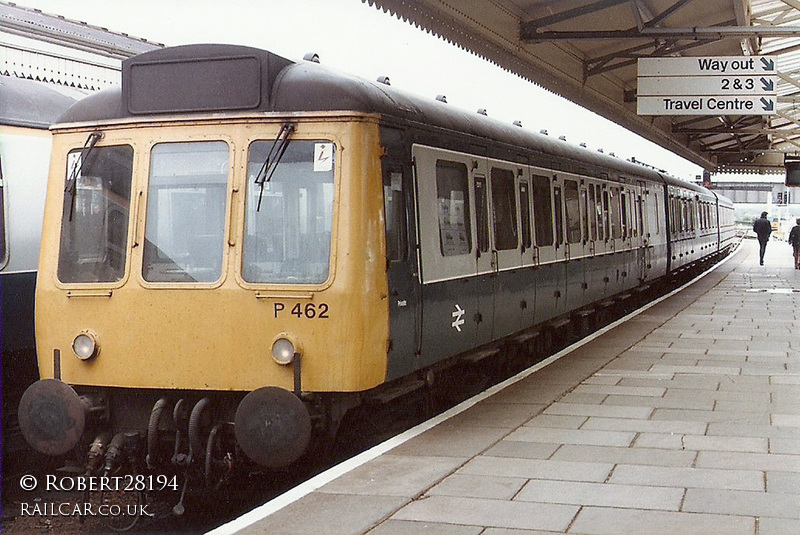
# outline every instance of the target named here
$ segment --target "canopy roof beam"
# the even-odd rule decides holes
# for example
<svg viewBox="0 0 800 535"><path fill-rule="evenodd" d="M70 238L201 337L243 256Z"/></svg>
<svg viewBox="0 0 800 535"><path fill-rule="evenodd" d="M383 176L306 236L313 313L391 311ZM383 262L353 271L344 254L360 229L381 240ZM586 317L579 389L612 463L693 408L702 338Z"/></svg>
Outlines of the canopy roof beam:
<svg viewBox="0 0 800 535"><path fill-rule="evenodd" d="M800 26L767 26L749 27L727 26L675 28L656 27L634 28L623 30L600 30L542 31L526 29L528 23L523 23L521 31L522 40L529 43L564 40L617 40L662 38L715 41L726 39L792 37L796 37L800 32Z"/></svg>

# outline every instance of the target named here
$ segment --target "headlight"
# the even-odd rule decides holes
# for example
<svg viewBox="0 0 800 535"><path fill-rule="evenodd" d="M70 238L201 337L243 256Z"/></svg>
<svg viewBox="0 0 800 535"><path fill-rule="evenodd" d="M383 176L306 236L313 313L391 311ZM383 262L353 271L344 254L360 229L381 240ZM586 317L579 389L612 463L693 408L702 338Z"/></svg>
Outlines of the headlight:
<svg viewBox="0 0 800 535"><path fill-rule="evenodd" d="M83 331L73 340L72 347L73 351L78 358L82 360L88 360L96 356L99 352L99 346L96 334L90 331Z"/></svg>
<svg viewBox="0 0 800 535"><path fill-rule="evenodd" d="M273 342L272 349L272 355L274 359L278 364L285 365L291 364L294 358L296 352L294 344L289 340L285 338L279 338Z"/></svg>

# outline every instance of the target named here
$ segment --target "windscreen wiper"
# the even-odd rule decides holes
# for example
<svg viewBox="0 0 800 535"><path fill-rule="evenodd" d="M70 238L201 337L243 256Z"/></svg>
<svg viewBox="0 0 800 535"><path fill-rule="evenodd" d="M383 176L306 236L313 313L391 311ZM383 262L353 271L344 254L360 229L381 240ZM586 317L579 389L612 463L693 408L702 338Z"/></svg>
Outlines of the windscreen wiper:
<svg viewBox="0 0 800 535"><path fill-rule="evenodd" d="M256 212L260 211L261 204L265 183L270 181L279 163L289 144L291 134L295 131L295 125L292 123L284 123L281 128L267 156L255 178L254 183L260 187Z"/></svg>
<svg viewBox="0 0 800 535"><path fill-rule="evenodd" d="M76 160L65 185L65 192L71 195L69 221L72 221L76 201L77 187L77 178L82 175L84 165L88 157L94 148L96 144L103 136L102 132L97 131L90 134L87 138L81 151L81 155L80 159Z"/></svg>

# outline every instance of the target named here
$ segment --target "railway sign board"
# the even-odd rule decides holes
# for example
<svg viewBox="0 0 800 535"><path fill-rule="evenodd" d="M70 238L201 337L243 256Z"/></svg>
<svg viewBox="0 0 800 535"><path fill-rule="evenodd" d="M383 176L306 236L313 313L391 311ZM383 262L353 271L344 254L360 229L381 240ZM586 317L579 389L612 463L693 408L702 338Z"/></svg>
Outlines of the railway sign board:
<svg viewBox="0 0 800 535"><path fill-rule="evenodd" d="M650 96L707 95L774 95L777 82L777 77L773 75L756 75L754 76L702 76L688 77L666 76L640 77L638 81L638 94Z"/></svg>
<svg viewBox="0 0 800 535"><path fill-rule="evenodd" d="M639 58L638 65L637 111L639 115L770 115L776 113L777 97L777 76L775 58L763 56Z"/></svg>
<svg viewBox="0 0 800 535"><path fill-rule="evenodd" d="M767 115L775 113L777 97L753 96L638 96L638 115L645 115Z"/></svg>
<svg viewBox="0 0 800 535"><path fill-rule="evenodd" d="M776 74L776 63L774 57L762 56L731 56L727 57L674 57L642 58L638 59L638 76L690 76L762 74Z"/></svg>

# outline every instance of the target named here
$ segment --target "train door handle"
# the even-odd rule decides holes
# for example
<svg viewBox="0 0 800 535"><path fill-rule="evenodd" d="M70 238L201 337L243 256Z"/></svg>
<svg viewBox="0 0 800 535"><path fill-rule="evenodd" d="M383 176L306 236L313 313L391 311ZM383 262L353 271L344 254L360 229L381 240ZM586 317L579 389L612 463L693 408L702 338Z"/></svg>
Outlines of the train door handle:
<svg viewBox="0 0 800 535"><path fill-rule="evenodd" d="M532 260L534 264L538 266L540 263L540 251L538 246L534 245L533 247L533 251Z"/></svg>
<svg viewBox="0 0 800 535"><path fill-rule="evenodd" d="M491 267L492 269L495 273L499 271L499 254L497 250L496 249L492 249L492 254Z"/></svg>

